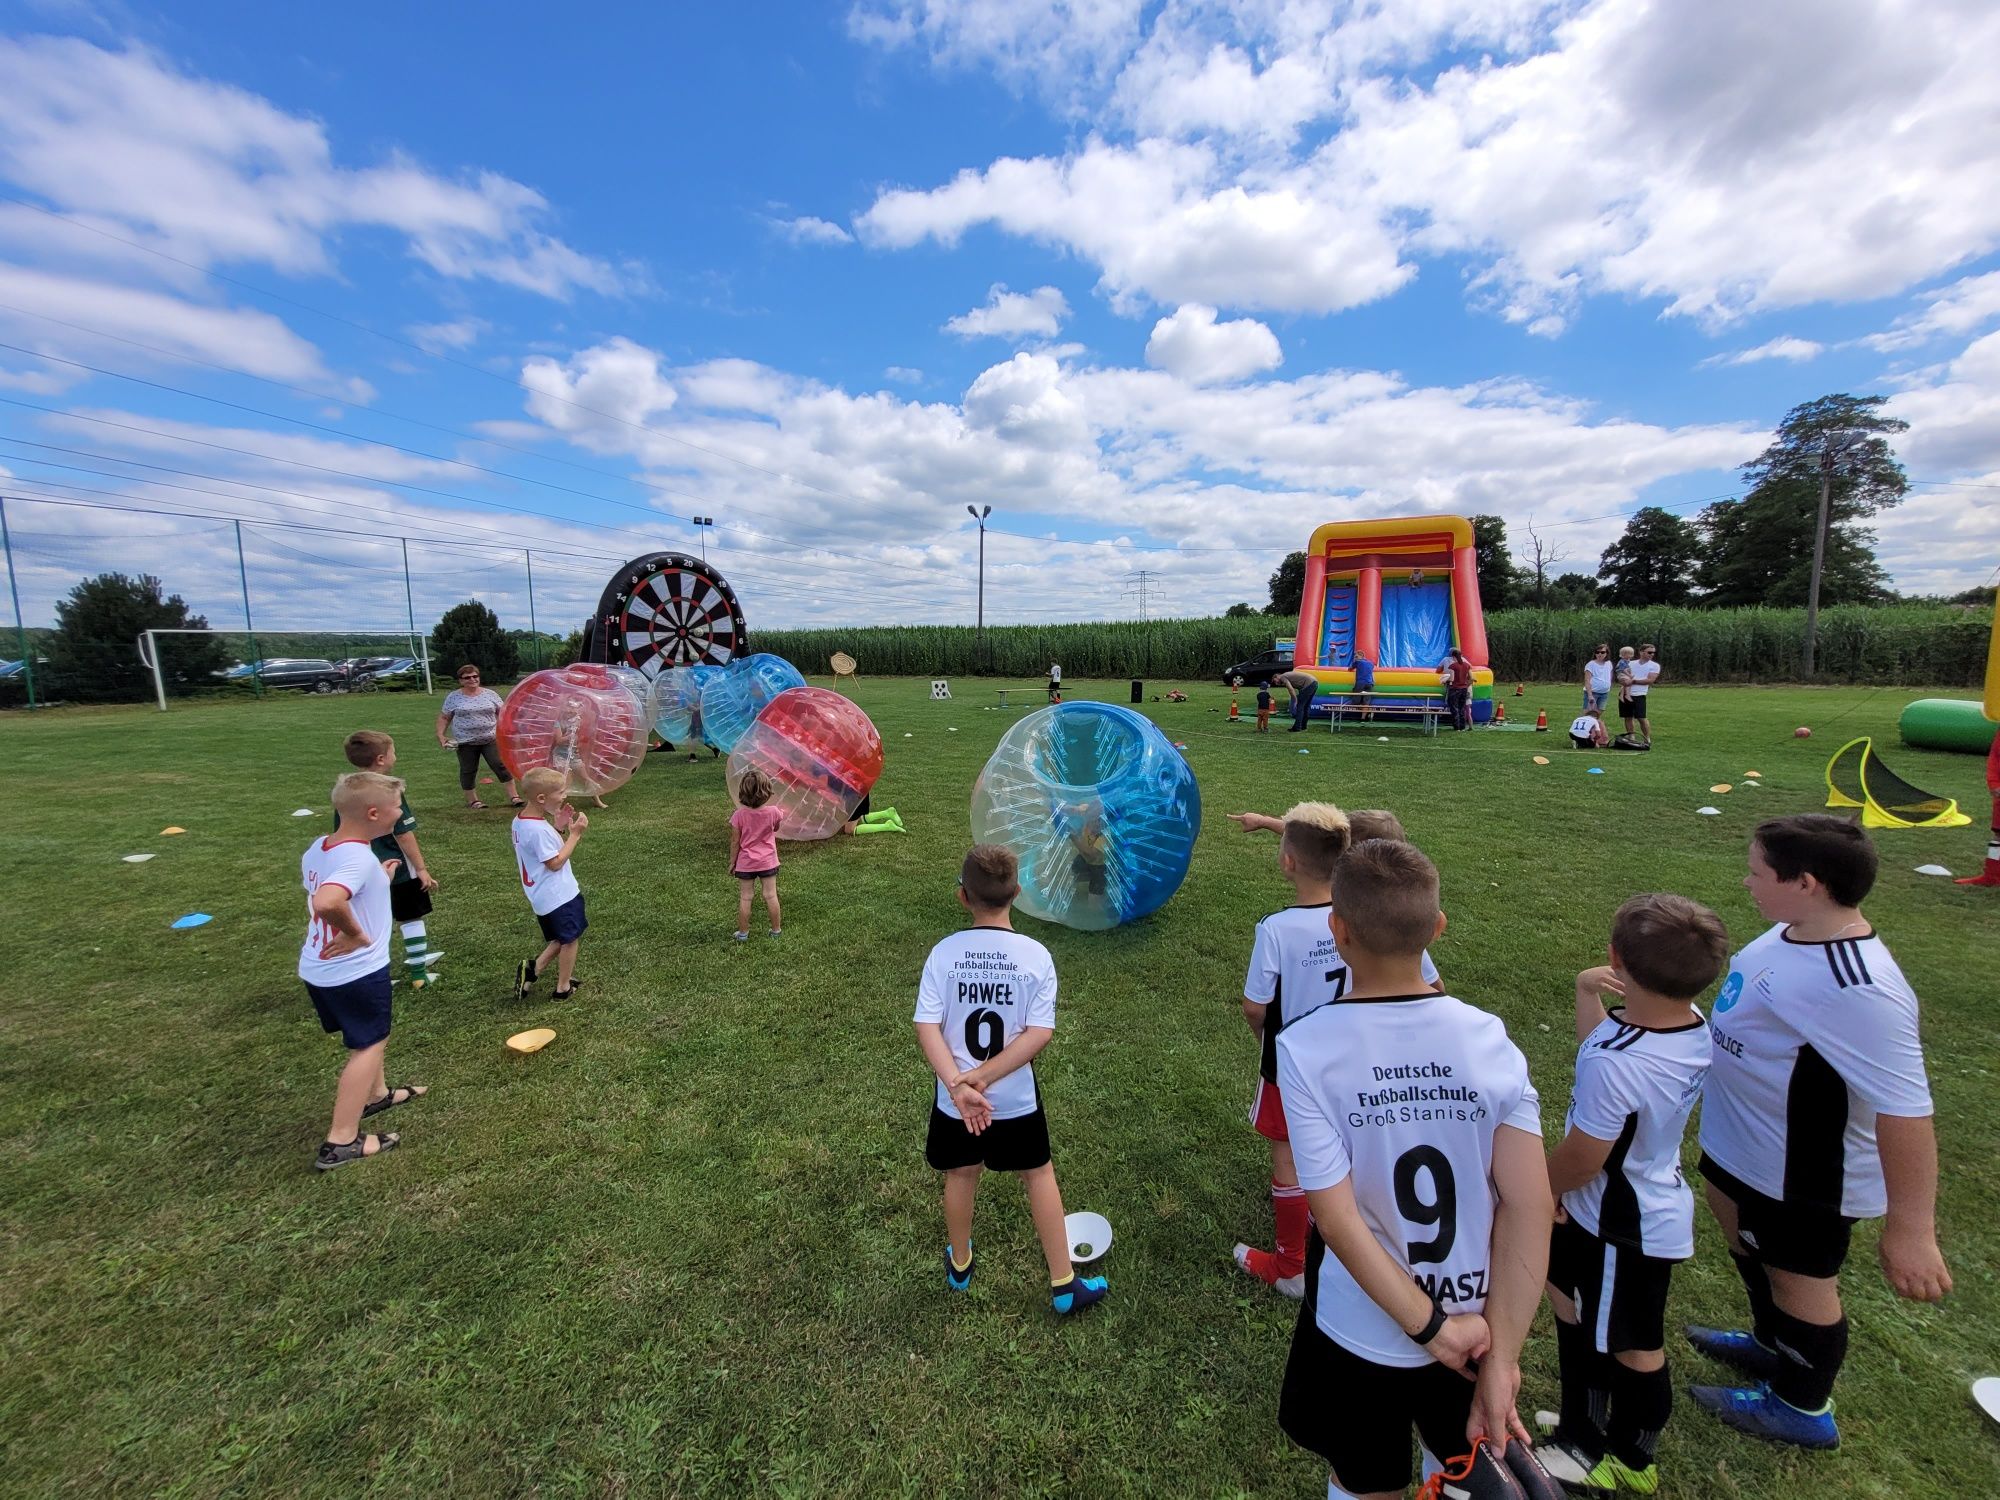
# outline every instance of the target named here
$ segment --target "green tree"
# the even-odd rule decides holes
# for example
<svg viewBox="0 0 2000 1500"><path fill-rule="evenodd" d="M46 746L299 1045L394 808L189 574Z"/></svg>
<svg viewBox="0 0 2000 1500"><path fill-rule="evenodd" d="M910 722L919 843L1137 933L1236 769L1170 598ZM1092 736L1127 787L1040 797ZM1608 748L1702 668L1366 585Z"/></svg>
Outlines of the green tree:
<svg viewBox="0 0 2000 1500"><path fill-rule="evenodd" d="M1506 538L1506 524L1503 518L1492 515L1476 515L1469 518L1472 531L1481 604L1485 610L1499 610L1517 601L1517 595L1521 592L1519 571L1513 562Z"/></svg>
<svg viewBox="0 0 2000 1500"><path fill-rule="evenodd" d="M112 571L79 582L56 607L57 627L47 647L49 683L44 689L76 701L127 701L145 698L152 693L152 674L138 658L137 637L147 629L208 629L207 618L192 613L180 595L163 596L162 580L151 575L130 576ZM211 674L229 664L222 640L212 636L155 637L163 682L169 692L179 694L216 685Z"/></svg>
<svg viewBox="0 0 2000 1500"><path fill-rule="evenodd" d="M1741 499L1719 502L1704 510L1699 523L1707 546L1700 577L1708 602L1720 605L1800 605L1808 594L1822 476L1829 478L1829 523L1820 598L1821 605L1877 602L1889 597L1887 578L1874 556L1875 535L1862 524L1881 509L1901 503L1909 482L1886 438L1906 430L1907 423L1878 415L1886 397L1836 394L1802 404L1789 411L1769 448L1740 471L1747 488Z"/></svg>
<svg viewBox="0 0 2000 1500"><path fill-rule="evenodd" d="M1269 600L1266 613L1277 616L1297 616L1301 608L1303 595L1306 558L1306 553L1302 550L1289 553L1268 580Z"/></svg>
<svg viewBox="0 0 2000 1500"><path fill-rule="evenodd" d="M1553 609L1576 609L1592 607L1599 602L1599 587L1597 581L1588 575L1577 572L1568 572L1559 575L1548 583L1547 607Z"/></svg>
<svg viewBox="0 0 2000 1500"><path fill-rule="evenodd" d="M1224 618L1250 618L1256 613L1247 602L1238 602L1229 606L1224 613Z"/></svg>
<svg viewBox="0 0 2000 1500"><path fill-rule="evenodd" d="M544 664L551 667L567 666L581 660L584 652L584 630L578 627L560 641L545 655Z"/></svg>
<svg viewBox="0 0 2000 1500"><path fill-rule="evenodd" d="M448 677L466 662L478 666L487 684L511 683L519 674L519 653L517 644L501 627L495 612L475 598L447 609L432 631L431 651L435 669Z"/></svg>
<svg viewBox="0 0 2000 1500"><path fill-rule="evenodd" d="M1620 538L1602 553L1597 577L1604 582L1599 601L1617 606L1683 605L1689 601L1703 554L1702 536L1695 525L1658 506L1646 506L1634 513Z"/></svg>

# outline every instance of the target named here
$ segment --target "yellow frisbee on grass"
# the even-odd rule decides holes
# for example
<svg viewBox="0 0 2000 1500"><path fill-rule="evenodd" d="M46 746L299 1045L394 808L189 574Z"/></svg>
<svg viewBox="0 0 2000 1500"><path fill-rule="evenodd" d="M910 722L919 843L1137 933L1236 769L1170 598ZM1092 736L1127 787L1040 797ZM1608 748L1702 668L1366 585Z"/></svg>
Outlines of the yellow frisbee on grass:
<svg viewBox="0 0 2000 1500"><path fill-rule="evenodd" d="M1548 757L1536 755L1532 757L1533 763L1546 766L1551 763Z"/></svg>
<svg viewBox="0 0 2000 1500"><path fill-rule="evenodd" d="M556 1032L550 1028L542 1027L527 1030L510 1036L506 1041L507 1048L521 1055L534 1054L556 1038Z"/></svg>

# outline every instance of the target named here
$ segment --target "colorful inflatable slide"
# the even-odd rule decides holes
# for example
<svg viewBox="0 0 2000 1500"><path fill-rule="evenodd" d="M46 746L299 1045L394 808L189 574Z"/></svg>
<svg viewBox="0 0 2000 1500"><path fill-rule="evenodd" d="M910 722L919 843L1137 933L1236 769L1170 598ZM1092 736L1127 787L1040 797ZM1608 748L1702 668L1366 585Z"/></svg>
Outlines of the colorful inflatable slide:
<svg viewBox="0 0 2000 1500"><path fill-rule="evenodd" d="M1364 659L1375 665L1374 699L1441 697L1439 669L1456 645L1475 669L1472 710L1475 722L1489 722L1493 713L1493 684L1470 525L1462 517L1425 516L1323 524L1312 534L1307 550L1301 613L1295 644L1295 664L1319 679L1321 695L1347 695L1354 691L1354 661Z"/></svg>

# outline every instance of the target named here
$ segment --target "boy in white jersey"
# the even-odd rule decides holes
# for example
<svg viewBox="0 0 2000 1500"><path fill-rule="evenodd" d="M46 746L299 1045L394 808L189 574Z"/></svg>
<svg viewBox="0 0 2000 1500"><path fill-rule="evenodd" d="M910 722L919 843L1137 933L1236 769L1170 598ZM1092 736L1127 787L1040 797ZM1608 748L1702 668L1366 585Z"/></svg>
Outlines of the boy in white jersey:
<svg viewBox="0 0 2000 1500"><path fill-rule="evenodd" d="M1728 958L1728 933L1714 912L1678 895L1646 894L1625 901L1613 921L1608 965L1577 975L1574 1016L1580 1046L1565 1138L1548 1159L1549 1183L1560 1204L1551 1242L1548 1294L1556 1318L1562 1385L1561 1420L1554 1440L1540 1451L1553 1476L1583 1492L1657 1492L1659 1478L1653 1455L1673 1405L1664 1350L1665 1308L1673 1264L1694 1254L1693 1198L1680 1170L1681 1139L1710 1064L1706 1022L1692 1002L1718 978ZM1606 994L1624 1001L1606 1011Z"/></svg>
<svg viewBox="0 0 2000 1500"><path fill-rule="evenodd" d="M1272 1146L1271 1192L1275 1227L1275 1251L1236 1244L1233 1255L1238 1266L1290 1298L1303 1296L1307 1208L1296 1176L1277 1079L1277 1034L1310 1011L1343 996L1349 977L1327 923L1334 865L1349 845L1353 827L1348 816L1330 803L1301 803L1280 819L1279 868L1294 889L1295 902L1259 922L1244 984L1243 1014L1260 1046L1260 1078L1250 1111L1250 1123ZM1423 978L1437 989L1437 970L1425 953Z"/></svg>
<svg viewBox="0 0 2000 1500"><path fill-rule="evenodd" d="M944 1253L947 1288L968 1290L974 1270L972 1222L979 1179L987 1168L1022 1174L1032 1218L1047 1260L1053 1308L1063 1315L1091 1306L1107 1294L1104 1278L1077 1276L1072 1265L1061 1197L1052 1164L1047 1124L1031 1063L1053 1037L1057 980L1051 956L1041 942L1012 930L1010 909L1019 892L1017 858L997 845L977 845L962 865L958 896L974 925L939 942L925 961L914 1018L920 1047L937 1078L925 1152L929 1164L943 1174L948 1242Z"/></svg>
<svg viewBox="0 0 2000 1500"><path fill-rule="evenodd" d="M1329 1461L1331 1497L1395 1500L1410 1482L1413 1425L1431 1459L1449 1458L1482 1434L1498 1448L1525 1436L1518 1414L1519 1354L1542 1292L1553 1211L1540 1139L1538 1101L1523 1058L1498 1019L1423 984L1422 956L1444 926L1435 867L1411 845L1378 839L1356 843L1336 865L1328 925L1350 972L1345 995L1282 1030L1277 1039L1279 1081L1297 1170L1312 1212L1306 1295L1292 1343L1279 1407L1285 1433Z"/></svg>
<svg viewBox="0 0 2000 1500"><path fill-rule="evenodd" d="M588 925L584 899L570 860L589 823L586 815L565 805L567 778L562 771L540 766L518 779L524 805L512 823L512 841L519 877L546 943L538 957L520 960L516 973L515 998L519 1001L553 961L557 966L556 1000L568 1000L581 985L573 976L581 936Z"/></svg>
<svg viewBox="0 0 2000 1500"><path fill-rule="evenodd" d="M1856 1220L1886 1215L1878 1249L1885 1276L1900 1297L1937 1302L1952 1286L1936 1237L1937 1149L1919 1029L1917 997L1859 908L1877 876L1877 852L1858 825L1814 813L1764 822L1753 835L1745 884L1771 928L1735 955L1711 1020L1712 1060L1699 1136L1708 1198L1748 1292L1753 1326L1747 1331L1688 1328L1693 1346L1757 1378L1750 1387L1695 1386L1690 1396L1729 1425L1762 1437L1815 1449L1838 1446L1830 1396L1849 1338L1837 1281Z"/></svg>
<svg viewBox="0 0 2000 1500"><path fill-rule="evenodd" d="M326 1032L340 1032L348 1056L339 1076L330 1128L317 1153L313 1167L324 1172L398 1146L398 1134L360 1134L361 1120L426 1094L423 1085L387 1086L384 1065L394 995L388 956L391 868L378 860L370 841L388 835L401 814L403 781L369 771L341 775L334 785L335 833L313 841L301 858L301 878L308 897L309 926L296 968Z"/></svg>

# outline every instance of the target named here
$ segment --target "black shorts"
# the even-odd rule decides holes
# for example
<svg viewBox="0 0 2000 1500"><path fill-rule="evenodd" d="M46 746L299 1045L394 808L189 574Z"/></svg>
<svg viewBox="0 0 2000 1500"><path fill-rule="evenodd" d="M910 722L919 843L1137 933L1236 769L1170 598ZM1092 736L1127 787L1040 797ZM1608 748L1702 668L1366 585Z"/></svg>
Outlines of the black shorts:
<svg viewBox="0 0 2000 1500"><path fill-rule="evenodd" d="M420 920L433 910L432 898L419 880L392 882L390 890L392 919L399 924Z"/></svg>
<svg viewBox="0 0 2000 1500"><path fill-rule="evenodd" d="M933 1102L926 1142L926 1160L933 1169L943 1171L982 1165L991 1170L1016 1172L1034 1170L1051 1162L1051 1149L1045 1112L1038 1106L1032 1114L1005 1120L995 1119L984 1132L974 1136L961 1121L947 1114Z"/></svg>
<svg viewBox="0 0 2000 1500"><path fill-rule="evenodd" d="M737 879L747 881L775 878L779 871L779 866L772 866L768 868L753 870L738 869L733 872Z"/></svg>
<svg viewBox="0 0 2000 1500"><path fill-rule="evenodd" d="M1552 1228L1548 1282L1573 1300L1582 1326L1591 1333L1593 1347L1601 1354L1664 1349L1666 1303L1674 1262L1610 1243L1572 1221L1562 1221Z"/></svg>
<svg viewBox="0 0 2000 1500"><path fill-rule="evenodd" d="M1428 1452L1447 1461L1467 1450L1467 1424L1475 1388L1472 1381L1434 1361L1413 1369L1380 1365L1346 1349L1319 1329L1310 1299L1300 1307L1280 1392L1279 1425L1289 1438L1327 1461L1342 1488L1356 1492L1405 1491L1413 1476L1410 1436L1413 1426Z"/></svg>
<svg viewBox="0 0 2000 1500"><path fill-rule="evenodd" d="M1782 1202L1756 1190L1716 1164L1704 1153L1697 1168L1704 1178L1737 1206L1738 1234L1744 1245L1766 1266L1801 1276L1824 1279L1837 1277L1848 1255L1854 1220L1820 1206Z"/></svg>
<svg viewBox="0 0 2000 1500"><path fill-rule="evenodd" d="M547 941L563 944L577 941L588 926L583 895L579 894L547 914L537 914L537 920L542 934Z"/></svg>
<svg viewBox="0 0 2000 1500"><path fill-rule="evenodd" d="M1633 695L1625 707L1625 715L1635 719L1649 719L1649 706L1653 692L1649 689L1647 693Z"/></svg>
<svg viewBox="0 0 2000 1500"><path fill-rule="evenodd" d="M350 1050L361 1050L385 1040L390 1035L392 1002L394 991L390 968L386 965L376 972L345 984L334 986L305 985L325 1032L341 1034L344 1045Z"/></svg>
<svg viewBox="0 0 2000 1500"><path fill-rule="evenodd" d="M1573 748L1581 750L1591 750L1597 748L1593 740L1570 734Z"/></svg>

